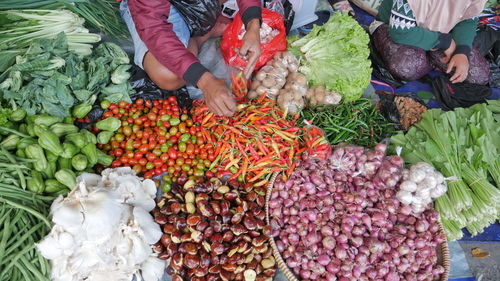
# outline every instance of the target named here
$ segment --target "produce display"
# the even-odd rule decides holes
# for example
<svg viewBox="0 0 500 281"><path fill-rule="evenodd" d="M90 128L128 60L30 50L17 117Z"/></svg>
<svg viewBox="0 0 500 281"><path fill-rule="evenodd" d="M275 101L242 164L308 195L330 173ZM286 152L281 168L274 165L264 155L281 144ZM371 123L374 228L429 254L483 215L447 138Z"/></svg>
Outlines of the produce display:
<svg viewBox="0 0 500 281"><path fill-rule="evenodd" d="M445 240L444 235L439 232L438 213L432 210L431 205L427 205L423 214L411 214L411 207L400 204L395 196L397 187L401 183L404 160L399 156L385 156L385 145L378 144L373 151L362 147L342 145L335 148L328 159L307 158L298 162L297 167L288 180L284 182L279 176L273 187L269 206L270 224L277 247L287 265L300 280L402 280L435 280L444 272L444 268L437 264L437 247Z"/></svg>
<svg viewBox="0 0 500 281"><path fill-rule="evenodd" d="M49 281L50 266L37 250L34 243L43 238L48 232L50 225L48 217L50 202L55 198L42 196L29 191L32 179L30 179L29 172L31 168L31 160L20 158L7 152L4 148L0 148L0 261L0 279L14 281L34 280Z"/></svg>
<svg viewBox="0 0 500 281"><path fill-rule="evenodd" d="M82 55L90 55L92 51L92 44L100 41L101 37L97 34L89 33L89 30L83 27L84 20L72 12L65 10L10 10L8 11L0 11L0 19L3 20L0 29L0 37L2 41L2 49L12 49L17 50L27 48L34 40L43 38L52 39L62 32L66 34L68 42L68 49Z"/></svg>
<svg viewBox="0 0 500 281"><path fill-rule="evenodd" d="M301 120L298 122L308 121L324 130L328 141L332 144L337 144L343 142L364 146L373 146L389 135L394 131L393 124L389 123L371 102L369 99L362 98L349 104L343 103L336 105L319 106L304 109L301 113Z"/></svg>
<svg viewBox="0 0 500 281"><path fill-rule="evenodd" d="M260 33L260 39L261 43L266 44L273 40L273 38L277 36L280 32L278 29L274 29L266 23L265 22L261 24ZM242 40L246 33L246 30L244 26L242 26L240 31L238 35L238 40Z"/></svg>
<svg viewBox="0 0 500 281"><path fill-rule="evenodd" d="M215 116L203 103L195 103L192 110L193 120L201 124L205 132L212 132L204 135L205 140L216 144L214 155L216 157L212 166L217 168L216 177L229 176L229 180L235 179L252 183L256 186L263 186L267 183L274 172L287 171L288 175L294 170L294 162L306 148L301 147L299 137L303 132L301 128L296 126L296 121L286 119L285 113L276 108L275 103L264 95L257 99L253 100L248 104L240 104L240 111L231 117L223 117Z"/></svg>
<svg viewBox="0 0 500 281"><path fill-rule="evenodd" d="M122 101L118 104L110 104L105 102L100 105L109 110L104 113L102 121L97 122L96 127L97 138L99 143L98 147L109 155L114 156L115 160L111 163L111 167L130 166L138 173L142 173L147 179L168 172L168 176L163 177L169 183L174 182L180 177L193 177L213 176L213 172L209 171L215 158L213 146L203 138L203 133L208 134L201 126L194 124L192 119L187 115L185 109L181 111L175 97L171 97L167 100L145 101L139 98L133 104ZM165 188L170 188L167 184Z"/></svg>
<svg viewBox="0 0 500 281"><path fill-rule="evenodd" d="M369 42L369 36L356 21L356 20L347 14L348 13L338 13L332 14L328 22L321 26L314 26L310 33L302 38L289 38L290 49L300 60L301 66L298 70L307 77L310 85L315 86L325 86L328 90L342 95L342 99L346 102L351 102L359 99L370 82L371 78L371 62L368 58L370 52L367 46Z"/></svg>
<svg viewBox="0 0 500 281"><path fill-rule="evenodd" d="M314 86L309 89L306 95L306 97L311 105L313 106L320 105L332 105L339 104L341 100L342 96L340 94L328 91L324 86Z"/></svg>
<svg viewBox="0 0 500 281"><path fill-rule="evenodd" d="M271 280L276 271L275 261L268 241L270 233L270 227L265 225L265 189L261 187L253 188L251 184L244 184L232 181L223 184L220 180L214 178L207 181L198 182L188 181L183 186L175 183L170 193L164 193L153 212L156 222L161 225L164 233L160 241L155 247L161 259L169 259L169 265L166 270L172 277L172 281L189 280L197 281L206 280L243 280L247 281L262 280Z"/></svg>
<svg viewBox="0 0 500 281"><path fill-rule="evenodd" d="M139 179L129 167L103 170L102 176L86 173L81 175L73 191L64 198L60 196L52 202L51 210L53 226L50 232L37 246L43 256L51 261L51 280L58 281L103 280L131 280L134 275L140 280L149 281L159 280L163 274L165 262L157 258L150 246L158 241L162 234L159 226L153 221L153 217L149 213L155 206L156 187L153 181Z"/></svg>
<svg viewBox="0 0 500 281"><path fill-rule="evenodd" d="M128 80L130 76L129 70L129 59L125 52L115 44L107 42L99 45L91 56L83 58L68 50L67 37L61 32L54 40L36 40L24 55L17 58L16 63L0 76L0 95L6 100L12 102L26 111L28 115L33 115L43 111L55 117L69 117L71 108L83 104L92 105L96 99L105 99L111 102L117 102L121 100L130 101L131 86Z"/></svg>
<svg viewBox="0 0 500 281"><path fill-rule="evenodd" d="M24 173L30 173L27 181L20 177L20 185L35 193L42 194L65 194L76 185L76 176L83 171L92 171L93 166L99 163L105 165L111 163L112 158L98 150L96 146L96 137L87 130L81 130L73 124L72 119L67 120L47 115L33 115L25 118L26 114L21 108L11 113L10 118L17 121L9 122L12 127L0 126L0 148L6 150L14 152L16 156L29 159L22 165L16 166Z"/></svg>
<svg viewBox="0 0 500 281"><path fill-rule="evenodd" d="M396 195L397 199L404 205L411 205L413 213L418 214L424 211L427 205L437 198L446 193L447 187L445 180L442 174L435 170L433 166L425 162L418 162L410 167L412 168L403 170L403 180L400 185L400 189Z"/></svg>
<svg viewBox="0 0 500 281"><path fill-rule="evenodd" d="M400 116L400 122L404 129L407 130L413 125L418 122L422 119L422 114L428 110L425 106L413 99L408 97L404 97L396 96L394 100Z"/></svg>
<svg viewBox="0 0 500 281"><path fill-rule="evenodd" d="M500 171L500 162L498 158L500 147L500 123L494 119L494 114L491 110L498 110L498 106L492 105L478 104L466 109L458 108L453 111L443 112L436 109L430 110L425 113L421 122L414 125L407 133L399 132L391 140L394 147L401 147L401 155L409 164L423 161L431 164L446 177L454 178L448 182L448 192L436 200L435 205L450 240L460 239L463 234L461 230L464 226L473 235L480 233L483 229L496 221L499 217L500 203L500 192L498 188Z"/></svg>

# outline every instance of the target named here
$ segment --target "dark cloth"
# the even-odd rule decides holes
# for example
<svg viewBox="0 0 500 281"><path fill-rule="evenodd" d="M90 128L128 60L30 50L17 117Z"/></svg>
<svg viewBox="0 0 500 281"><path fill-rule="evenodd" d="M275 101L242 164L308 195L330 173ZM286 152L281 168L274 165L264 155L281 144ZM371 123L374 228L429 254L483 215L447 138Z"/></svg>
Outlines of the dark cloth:
<svg viewBox="0 0 500 281"><path fill-rule="evenodd" d="M443 110L452 110L458 107L468 107L478 103L484 103L492 94L492 89L486 86L469 83L460 83L452 84L446 76L438 76L433 80L431 84L433 88L435 97Z"/></svg>
<svg viewBox="0 0 500 281"><path fill-rule="evenodd" d="M420 48L396 43L391 40L389 33L388 25L383 24L374 32L373 37L375 47L382 57L390 73L397 78L406 81L411 81L418 80L426 75L427 73L436 68L444 72L446 71L446 64L440 63L440 59L443 53L439 51L426 51ZM489 78L489 66L488 62L479 52L476 48L473 48L469 58L469 73L465 82L484 85L488 84Z"/></svg>

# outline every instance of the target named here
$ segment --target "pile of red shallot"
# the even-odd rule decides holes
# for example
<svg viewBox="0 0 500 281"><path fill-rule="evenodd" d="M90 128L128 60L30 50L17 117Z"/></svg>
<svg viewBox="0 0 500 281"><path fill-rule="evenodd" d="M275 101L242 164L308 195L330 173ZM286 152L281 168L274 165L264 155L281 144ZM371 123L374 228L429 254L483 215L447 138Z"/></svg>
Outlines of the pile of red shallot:
<svg viewBox="0 0 500 281"><path fill-rule="evenodd" d="M439 232L438 215L429 204L423 213L416 215L412 214L410 206L402 205L395 196L396 190L402 179L403 159L397 156L385 156L386 146L380 143L372 150L357 146L341 145L335 148L327 160L313 159L302 159L288 181L277 180L274 186L269 206L272 235L282 256L293 273L301 280L353 281L374 280L396 281L400 280L413 281L436 281L445 270L438 264L436 250L445 237Z"/></svg>

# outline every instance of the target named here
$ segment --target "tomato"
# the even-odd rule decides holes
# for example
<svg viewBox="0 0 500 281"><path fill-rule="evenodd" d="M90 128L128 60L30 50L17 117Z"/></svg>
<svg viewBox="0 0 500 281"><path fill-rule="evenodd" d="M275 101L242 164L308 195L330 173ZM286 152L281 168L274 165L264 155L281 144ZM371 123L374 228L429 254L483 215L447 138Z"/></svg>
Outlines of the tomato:
<svg viewBox="0 0 500 281"><path fill-rule="evenodd" d="M186 120L185 119L186 125L187 127L191 127L192 129L193 125L193 121L190 119Z"/></svg>
<svg viewBox="0 0 500 281"><path fill-rule="evenodd" d="M188 134L183 134L179 139L180 142L187 142L190 138L191 136Z"/></svg>
<svg viewBox="0 0 500 281"><path fill-rule="evenodd" d="M135 165L131 168L138 174L140 174L142 171L142 166L140 165Z"/></svg>
<svg viewBox="0 0 500 281"><path fill-rule="evenodd" d="M167 98L168 102L172 103L177 104L177 100L175 96L171 96Z"/></svg>
<svg viewBox="0 0 500 281"><path fill-rule="evenodd" d="M211 178L214 177L214 173L210 171L206 171L205 174L205 175L207 178Z"/></svg>
<svg viewBox="0 0 500 281"><path fill-rule="evenodd" d="M111 110L111 108L112 104L110 107L111 112L115 115L119 115L120 112L118 108L116 107Z"/></svg>
<svg viewBox="0 0 500 281"><path fill-rule="evenodd" d="M164 173L168 171L168 166L165 164L164 163L161 167L162 173Z"/></svg>
<svg viewBox="0 0 500 281"><path fill-rule="evenodd" d="M168 149L168 154L171 159L177 159L177 151L172 147Z"/></svg>
<svg viewBox="0 0 500 281"><path fill-rule="evenodd" d="M126 151L125 154L126 157L129 158L134 158L134 152L132 151Z"/></svg>
<svg viewBox="0 0 500 281"><path fill-rule="evenodd" d="M186 172L191 170L191 167L187 164L185 164L181 166L182 170Z"/></svg>
<svg viewBox="0 0 500 281"><path fill-rule="evenodd" d="M148 161L146 161L148 160L144 158L140 158L138 161L139 165L144 166L146 165Z"/></svg>
<svg viewBox="0 0 500 281"><path fill-rule="evenodd" d="M160 157L161 161L165 162L166 164L169 159L169 155L165 153L161 154Z"/></svg>
<svg viewBox="0 0 500 281"><path fill-rule="evenodd" d="M177 158L175 162L175 164L181 166L185 163L184 158Z"/></svg>
<svg viewBox="0 0 500 281"><path fill-rule="evenodd" d="M178 126L180 132L183 134L186 132L186 124L183 122L181 122Z"/></svg>
<svg viewBox="0 0 500 281"><path fill-rule="evenodd" d="M121 142L125 139L125 136L122 134L118 133L114 136L116 141Z"/></svg>
<svg viewBox="0 0 500 281"><path fill-rule="evenodd" d="M162 192L167 193L171 191L172 185L171 183L163 183L162 186Z"/></svg>
<svg viewBox="0 0 500 281"><path fill-rule="evenodd" d="M153 162L154 166L157 167L161 167L163 165L163 161L160 159L155 159Z"/></svg>
<svg viewBox="0 0 500 281"><path fill-rule="evenodd" d="M135 142L134 140L133 146L135 149L139 149L140 148L142 144L140 140L136 140Z"/></svg>
<svg viewBox="0 0 500 281"><path fill-rule="evenodd" d="M110 102L106 100L102 100L104 101L101 101L100 105L102 109L106 110L107 109L110 107Z"/></svg>
<svg viewBox="0 0 500 281"><path fill-rule="evenodd" d="M126 143L127 142L123 141L121 142L120 143L120 148L125 149L126 147Z"/></svg>
<svg viewBox="0 0 500 281"><path fill-rule="evenodd" d="M169 146L165 143L166 144L162 144L160 150L163 154L164 153L168 151Z"/></svg>
<svg viewBox="0 0 500 281"><path fill-rule="evenodd" d="M158 143L161 144L165 144L167 140L164 136L159 136L158 139Z"/></svg>
<svg viewBox="0 0 500 281"><path fill-rule="evenodd" d="M177 165L175 165L174 168L176 172L178 172L182 171L182 170L181 166Z"/></svg>
<svg viewBox="0 0 500 281"><path fill-rule="evenodd" d="M161 169L161 167L156 168L154 170L154 174L157 175L161 175L163 173Z"/></svg>
<svg viewBox="0 0 500 281"><path fill-rule="evenodd" d="M172 135L176 135L178 132L178 128L176 127L171 127L169 130L169 134Z"/></svg>
<svg viewBox="0 0 500 281"><path fill-rule="evenodd" d="M106 119L113 116L113 113L110 111L108 111L103 114L103 119Z"/></svg>
<svg viewBox="0 0 500 281"><path fill-rule="evenodd" d="M154 166L153 162L147 162L147 164L145 166L147 170L150 170L154 168Z"/></svg>
<svg viewBox="0 0 500 281"><path fill-rule="evenodd" d="M118 148L116 149L115 149L113 153L114 153L115 157L121 157L123 154L123 150L119 148Z"/></svg>
<svg viewBox="0 0 500 281"><path fill-rule="evenodd" d="M184 142L180 142L178 145L178 150L181 152L185 152L186 150L186 143Z"/></svg>
<svg viewBox="0 0 500 281"><path fill-rule="evenodd" d="M204 151L202 151L199 156L200 159L204 159L202 160L208 159L208 154Z"/></svg>
<svg viewBox="0 0 500 281"><path fill-rule="evenodd" d="M216 159L216 155L215 157L214 154L209 154L208 156L208 160L212 162Z"/></svg>
<svg viewBox="0 0 500 281"><path fill-rule="evenodd" d="M147 100L146 102L145 100L145 106L149 108L153 107L152 106L152 104L151 100Z"/></svg>
<svg viewBox="0 0 500 281"><path fill-rule="evenodd" d="M153 149L152 153L158 157L162 154L162 151L158 148L154 148L156 149Z"/></svg>
<svg viewBox="0 0 500 281"><path fill-rule="evenodd" d="M151 112L147 115L147 116L150 121L156 121L157 117L157 115L155 113Z"/></svg>
<svg viewBox="0 0 500 281"><path fill-rule="evenodd" d="M186 114L182 114L181 116L181 120L184 121L185 121L190 117Z"/></svg>
<svg viewBox="0 0 500 281"><path fill-rule="evenodd" d="M148 153L146 156L147 160L150 161L154 161L156 159L156 155L152 153Z"/></svg>
<svg viewBox="0 0 500 281"><path fill-rule="evenodd" d="M149 150L149 146L145 144L144 144L140 146L139 151L140 153L144 154L148 152Z"/></svg>
<svg viewBox="0 0 500 281"><path fill-rule="evenodd" d="M125 136L130 136L132 133L132 128L129 126L124 126L122 131Z"/></svg>
<svg viewBox="0 0 500 281"><path fill-rule="evenodd" d="M153 149L157 146L157 142L155 140L151 140L148 145L149 147L149 149Z"/></svg>
<svg viewBox="0 0 500 281"><path fill-rule="evenodd" d="M135 103L138 105L143 105L144 103L144 99L137 99Z"/></svg>
<svg viewBox="0 0 500 281"><path fill-rule="evenodd" d="M192 144L188 144L186 148L186 153L191 154L191 155L194 154L194 145Z"/></svg>
<svg viewBox="0 0 500 281"><path fill-rule="evenodd" d="M175 136L171 136L169 139L169 140L172 144L172 145L177 143L178 142L178 138ZM168 144L168 141L167 142Z"/></svg>
<svg viewBox="0 0 500 281"><path fill-rule="evenodd" d="M207 168L211 166L212 162L209 160L204 160L203 163Z"/></svg>
<svg viewBox="0 0 500 281"><path fill-rule="evenodd" d="M146 179L151 179L153 176L153 172L151 171L147 171L149 172L144 173L143 177Z"/></svg>
<svg viewBox="0 0 500 281"><path fill-rule="evenodd" d="M175 169L174 166L170 166L168 169L168 173L171 175L173 175L175 173Z"/></svg>
<svg viewBox="0 0 500 281"><path fill-rule="evenodd" d="M171 117L171 116L167 114L163 114L162 116L161 114L160 120L163 122L169 121Z"/></svg>
<svg viewBox="0 0 500 281"><path fill-rule="evenodd" d="M170 125L172 126L176 126L180 124L180 119L178 118L171 118L169 121Z"/></svg>
<svg viewBox="0 0 500 281"><path fill-rule="evenodd" d="M138 118L136 118L134 122L136 125L141 126L143 123L142 119Z"/></svg>
<svg viewBox="0 0 500 281"><path fill-rule="evenodd" d="M203 177L205 173L203 172L205 171L201 170L198 169L194 171L194 176L197 177Z"/></svg>
<svg viewBox="0 0 500 281"><path fill-rule="evenodd" d="M129 161L129 158L125 157L121 157L119 160L123 163L124 166L130 166L128 165Z"/></svg>

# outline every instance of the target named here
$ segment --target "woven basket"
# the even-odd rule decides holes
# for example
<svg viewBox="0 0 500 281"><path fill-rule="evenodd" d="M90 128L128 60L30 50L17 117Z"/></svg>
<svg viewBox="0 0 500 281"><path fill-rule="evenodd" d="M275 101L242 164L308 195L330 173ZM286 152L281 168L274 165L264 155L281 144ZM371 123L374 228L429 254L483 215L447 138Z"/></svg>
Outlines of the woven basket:
<svg viewBox="0 0 500 281"><path fill-rule="evenodd" d="M447 281L448 279L450 267L450 255L448 245L446 241L445 241L436 249L438 257L438 264L442 265L445 270L441 277L438 281ZM279 269L281 269L288 280L293 281L300 281L287 266L278 249L273 237L268 240L270 240L270 244L273 250L273 254L278 265ZM272 177L268 184L267 188L266 199L266 221L269 225L269 203L273 189L274 183L279 175L279 173L275 173ZM439 225L440 232L444 234L444 229L440 222Z"/></svg>

